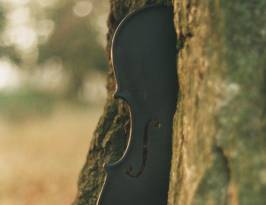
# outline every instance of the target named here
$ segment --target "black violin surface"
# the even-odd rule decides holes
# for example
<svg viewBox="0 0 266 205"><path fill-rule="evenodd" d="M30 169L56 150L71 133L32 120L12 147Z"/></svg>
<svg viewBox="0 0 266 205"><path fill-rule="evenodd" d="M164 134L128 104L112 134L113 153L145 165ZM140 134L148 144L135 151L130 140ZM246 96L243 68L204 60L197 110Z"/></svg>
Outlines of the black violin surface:
<svg viewBox="0 0 266 205"><path fill-rule="evenodd" d="M130 118L131 122L130 139L126 150L122 158L117 162L106 167L107 176L98 200L97 205L166 205L167 201L172 149L172 123L175 110L178 93L178 86L176 68L177 51L176 48L176 35L173 22L173 13L171 7L159 6L154 6L142 9L131 14L125 18L119 26L114 36L112 48L112 58L117 84L117 90L114 97L123 98L130 107Z"/></svg>

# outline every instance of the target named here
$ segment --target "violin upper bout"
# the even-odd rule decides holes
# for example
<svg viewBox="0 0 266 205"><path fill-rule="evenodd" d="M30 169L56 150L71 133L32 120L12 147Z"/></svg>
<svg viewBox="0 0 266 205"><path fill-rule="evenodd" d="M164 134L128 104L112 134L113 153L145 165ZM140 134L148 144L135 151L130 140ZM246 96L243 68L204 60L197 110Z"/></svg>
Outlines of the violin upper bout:
<svg viewBox="0 0 266 205"><path fill-rule="evenodd" d="M176 103L178 85L177 81L176 64L177 53L176 46L176 34L174 29L172 8L170 7L159 6L155 7L147 8L131 14L122 21L114 35L111 53L112 51L112 62L114 69L115 76L117 84L117 89L115 96L124 99L130 104L136 103L144 109L152 109L151 112L158 110L164 107L169 107L169 102L174 108Z"/></svg>
<svg viewBox="0 0 266 205"><path fill-rule="evenodd" d="M158 205L163 205L167 204L167 198L171 157L171 140L172 118L175 111L178 92L178 88L176 62L177 57L176 42L176 35L174 27L172 7L158 6L152 6L132 13L123 20L115 33L111 51L111 55L117 86L114 97L123 99L129 104L131 125L129 143L121 159L112 164L104 165L107 172L107 177L98 201L97 205L108 205L112 204L119 205L125 204L130 205L145 205L149 204Z"/></svg>

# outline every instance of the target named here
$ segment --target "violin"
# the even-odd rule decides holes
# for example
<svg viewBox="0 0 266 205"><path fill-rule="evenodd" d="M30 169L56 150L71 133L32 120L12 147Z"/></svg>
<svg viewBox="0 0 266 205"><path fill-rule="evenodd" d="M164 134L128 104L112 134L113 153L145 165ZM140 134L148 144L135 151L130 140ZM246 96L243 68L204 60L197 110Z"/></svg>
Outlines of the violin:
<svg viewBox="0 0 266 205"><path fill-rule="evenodd" d="M126 149L121 159L113 164L106 165L106 178L102 190L98 199L97 205L166 205L167 201L171 160L172 150L172 126L173 118L176 108L176 104L178 93L178 87L176 63L177 58L176 37L173 20L173 14L172 7L162 6L152 6L134 12L130 14L121 22L116 31L113 39L111 53L113 66L117 85L117 89L115 93L115 98L121 98L126 101L130 108L130 138Z"/></svg>

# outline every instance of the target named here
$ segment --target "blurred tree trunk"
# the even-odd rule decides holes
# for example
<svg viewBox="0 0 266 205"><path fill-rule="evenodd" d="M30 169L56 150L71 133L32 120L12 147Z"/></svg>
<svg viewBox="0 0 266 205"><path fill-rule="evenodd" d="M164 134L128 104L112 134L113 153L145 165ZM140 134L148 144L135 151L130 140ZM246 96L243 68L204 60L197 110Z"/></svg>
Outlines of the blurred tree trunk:
<svg viewBox="0 0 266 205"><path fill-rule="evenodd" d="M174 0L173 4L175 12L174 18L180 50L178 58L178 72L180 87L180 94L174 123L172 168L169 195L169 205L189 205L194 204L225 205L262 205L266 203L266 120L265 115L266 109L266 52L264 47L266 43L266 2L262 0L249 1L235 0L218 1ZM113 100L111 96L115 87L112 69L110 68L107 85L109 95L103 115L94 134L86 162L79 179L79 190L74 205L95 205L96 200L104 178L103 164L119 158L123 152L128 138L128 113L126 105L122 102ZM149 4L168 4L168 1L130 0L111 0L111 10L109 18L109 29L107 50L109 54L111 39L115 29L124 16L131 11Z"/></svg>

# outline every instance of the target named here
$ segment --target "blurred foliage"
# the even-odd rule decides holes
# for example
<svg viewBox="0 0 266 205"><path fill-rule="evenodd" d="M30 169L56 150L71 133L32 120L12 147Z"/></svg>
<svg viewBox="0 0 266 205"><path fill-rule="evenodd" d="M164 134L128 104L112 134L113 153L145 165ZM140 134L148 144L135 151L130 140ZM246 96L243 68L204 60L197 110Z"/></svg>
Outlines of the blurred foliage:
<svg viewBox="0 0 266 205"><path fill-rule="evenodd" d="M9 58L16 63L21 63L21 60L18 53L17 54L16 50L14 46L9 46L5 45L1 40L0 42L0 57L7 57ZM0 2L0 32L1 34L4 30L6 25L6 13L4 8L2 4Z"/></svg>
<svg viewBox="0 0 266 205"><path fill-rule="evenodd" d="M12 93L0 92L0 112L2 116L10 118L12 120L18 120L22 119L26 116L29 117L30 115L41 114L42 116L45 115L49 114L52 110L53 109L56 98L56 96L52 96L51 93L42 92L34 90L32 90L28 88L23 88L25 89L20 89Z"/></svg>
<svg viewBox="0 0 266 205"><path fill-rule="evenodd" d="M50 1L56 3L42 3L41 1L29 0L26 5L22 5L21 8L25 8L30 10L29 28L33 29L37 38L35 45L28 50L24 50L18 47L15 42L9 43L4 42L3 38L1 39L0 50L0 57L8 57L21 68L26 68L30 73L41 67L45 69L45 65L52 60L62 63L63 73L68 78L62 83L66 87L63 94L69 97L76 98L83 91L85 83L89 74L96 71L104 73L107 69L107 62L105 54L105 50L99 37L102 32L99 28L99 18L104 13L102 5L107 5L103 1L85 0L72 0L66 1L62 0ZM4 3L0 3L0 32L4 33L6 23L8 28L8 15L14 11ZM52 28L50 33L44 38L38 34L39 30L42 26L45 21L49 23ZM86 12L79 16L74 10L78 3L80 12ZM87 7L81 8L82 4L87 5ZM21 35L27 35L25 33Z"/></svg>
<svg viewBox="0 0 266 205"><path fill-rule="evenodd" d="M0 31L2 31L4 27L5 21L5 15L4 10L1 4L0 5Z"/></svg>
<svg viewBox="0 0 266 205"><path fill-rule="evenodd" d="M56 57L61 59L66 72L70 78L70 82L68 92L71 96L75 96L82 88L88 72L96 69L100 71L105 71L107 67L107 62L105 58L105 53L104 49L97 38L99 34L95 27L95 16L91 13L84 17L79 17L73 14L73 8L76 1L61 1L58 7L54 8L48 12L49 16L47 16L55 22L55 29L45 44L41 44L39 48L39 62L42 63L51 58Z"/></svg>
<svg viewBox="0 0 266 205"><path fill-rule="evenodd" d="M82 108L92 104L86 99L87 93L91 91L86 87L89 76L96 72L105 73L107 69L107 63L103 39L99 37L103 36L105 24L106 19L101 17L106 16L107 9L107 2L100 0L48 0L45 3L40 0L30 0L25 3L12 3L13 1L4 0L0 2L0 58L6 59L10 60L11 64L16 65L14 69L19 68L23 83L17 88L9 90L0 90L0 116L10 117L13 119L22 119L26 116L33 115L45 115L50 113L57 103L66 103L75 104ZM50 84L49 78L54 77L50 74L43 78L47 70L51 73L52 69L61 71L52 73L63 77L54 76L55 80L58 79L59 88L45 90ZM34 38L33 45L27 46L27 33L18 34L20 27L32 29ZM15 30L15 36L21 37L22 41L25 39L26 49L17 44L16 40L7 32L10 28ZM43 79L34 78L38 72L43 72L42 76L38 75ZM47 79L45 89L39 85L43 83L44 79ZM6 33L11 37L11 41L5 39ZM80 16L75 9L79 3L79 8ZM87 5L87 8L81 5ZM10 16L11 20L16 22L10 22Z"/></svg>

